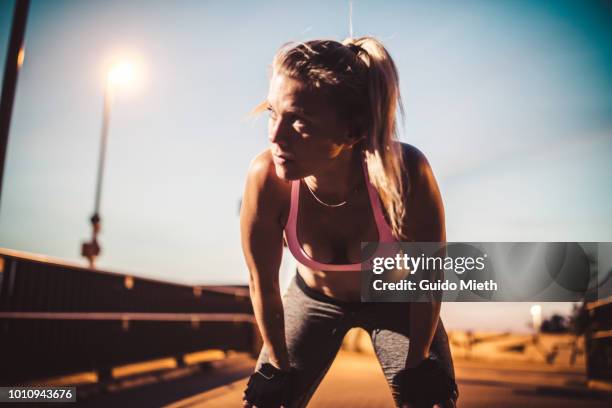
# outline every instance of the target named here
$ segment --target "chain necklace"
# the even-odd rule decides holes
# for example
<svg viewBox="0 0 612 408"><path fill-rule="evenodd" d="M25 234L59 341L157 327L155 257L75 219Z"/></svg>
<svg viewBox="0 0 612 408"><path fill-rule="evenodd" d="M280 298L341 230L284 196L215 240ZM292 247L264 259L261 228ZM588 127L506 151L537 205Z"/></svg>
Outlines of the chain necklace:
<svg viewBox="0 0 612 408"><path fill-rule="evenodd" d="M329 204L321 200L314 192L304 179L302 179L303 184L305 184L308 190L315 200L322 205L331 208L335 208L343 206L347 204L349 200L345 200L339 203L335 204ZM356 188L351 192L356 192L358 189L358 187L354 187ZM352 195L350 192L348 196Z"/></svg>

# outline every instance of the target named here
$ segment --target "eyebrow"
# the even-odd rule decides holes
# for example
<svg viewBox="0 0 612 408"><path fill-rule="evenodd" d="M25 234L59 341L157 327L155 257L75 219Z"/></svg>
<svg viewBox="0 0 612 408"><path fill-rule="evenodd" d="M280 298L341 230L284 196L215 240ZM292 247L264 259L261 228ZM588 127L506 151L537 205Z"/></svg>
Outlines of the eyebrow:
<svg viewBox="0 0 612 408"><path fill-rule="evenodd" d="M307 111L302 108L290 107L287 111L287 112L297 114L306 117L310 118L312 117L311 113ZM264 103L267 109L268 108L272 108L272 106L270 102L266 99Z"/></svg>

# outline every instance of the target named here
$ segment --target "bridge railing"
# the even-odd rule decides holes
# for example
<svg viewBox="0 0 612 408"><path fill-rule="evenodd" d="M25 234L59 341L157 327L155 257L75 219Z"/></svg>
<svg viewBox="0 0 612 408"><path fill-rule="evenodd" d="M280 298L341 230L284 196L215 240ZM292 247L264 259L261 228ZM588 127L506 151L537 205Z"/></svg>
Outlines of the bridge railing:
<svg viewBox="0 0 612 408"><path fill-rule="evenodd" d="M105 271L92 270L60 261L4 249L0 249L0 373L0 385L12 385L35 379L86 371L97 371L101 377L107 377L114 366L172 356L179 358L186 353L210 349L256 352L260 344L247 286L190 286L164 282Z"/></svg>
<svg viewBox="0 0 612 408"><path fill-rule="evenodd" d="M602 387L608 389L612 389L612 297L608 297L610 298L586 304L589 316L589 322L585 338L586 339L587 361L587 373L589 381L589 385L598 388Z"/></svg>

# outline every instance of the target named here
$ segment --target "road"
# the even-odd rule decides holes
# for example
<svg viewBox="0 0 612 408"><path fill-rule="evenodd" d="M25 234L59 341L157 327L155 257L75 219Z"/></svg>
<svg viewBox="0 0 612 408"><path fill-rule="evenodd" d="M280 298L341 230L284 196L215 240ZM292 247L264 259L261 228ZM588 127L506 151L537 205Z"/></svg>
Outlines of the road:
<svg viewBox="0 0 612 408"><path fill-rule="evenodd" d="M111 406L122 407L213 408L240 407L243 392L248 377L252 372L255 361L246 353L222 354L204 363L145 372L114 379L106 383L95 382L88 385L77 386L77 407L98 408ZM459 358L455 358L455 369L460 392L459 407L586 407L612 406L612 394L586 389L584 368L579 365L548 365L542 362L526 362L501 360L487 361ZM340 352L310 403L309 407L319 408L336 407L375 408L394 407L390 391L371 347L357 347L353 344L351 348L347 347Z"/></svg>
<svg viewBox="0 0 612 408"><path fill-rule="evenodd" d="M606 394L591 392L584 387L584 375L580 370L552 368L544 365L472 362L459 359L456 363L456 372L460 389L459 407L479 408L484 407L536 407L540 408L553 407L574 407L583 408L612 406L612 399ZM308 406L318 408L344 407L363 408L394 408L393 402L382 372L373 355L342 350ZM242 379L227 385L180 400L165 407L169 408L213 408L238 407L247 379Z"/></svg>

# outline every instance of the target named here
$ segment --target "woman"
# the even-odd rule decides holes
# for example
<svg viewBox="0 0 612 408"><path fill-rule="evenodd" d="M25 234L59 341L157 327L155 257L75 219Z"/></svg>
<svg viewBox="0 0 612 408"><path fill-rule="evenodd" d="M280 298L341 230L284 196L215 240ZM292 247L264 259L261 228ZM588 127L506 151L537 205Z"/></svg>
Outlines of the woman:
<svg viewBox="0 0 612 408"><path fill-rule="evenodd" d="M371 36L340 42L321 40L285 45L275 56L267 100L257 110L269 110L269 137L271 147L253 159L248 173L241 212L241 231L243 251L250 273L250 292L255 314L264 343L255 371L245 392L244 407L301 407L307 404L332 362L347 331L352 327L362 327L370 334L377 355L398 406L421 407L434 405L453 406L457 396L453 367L445 331L439 317L440 303L360 303L360 242L445 241L444 211L438 187L426 158L416 148L396 141L396 108L401 105L398 76L394 63L382 44ZM285 295L281 298L278 279L284 236L291 251L299 263L296 275Z"/></svg>

